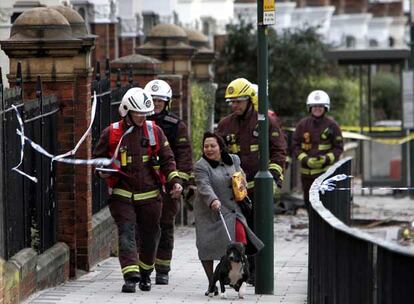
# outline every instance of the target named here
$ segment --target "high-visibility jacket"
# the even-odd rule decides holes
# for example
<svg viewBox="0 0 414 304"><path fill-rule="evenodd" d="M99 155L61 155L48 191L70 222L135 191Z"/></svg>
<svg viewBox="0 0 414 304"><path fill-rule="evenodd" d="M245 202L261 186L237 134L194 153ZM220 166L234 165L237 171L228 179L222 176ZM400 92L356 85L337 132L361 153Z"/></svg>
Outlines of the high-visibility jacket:
<svg viewBox="0 0 414 304"><path fill-rule="evenodd" d="M332 164L338 160L343 151L343 137L339 125L332 119L325 115L321 117L315 117L311 115L300 120L296 127L292 137L292 153L294 158L298 159L301 163L301 170L302 175L313 176L319 175L327 170ZM309 158L318 158L322 156L327 158L326 164L318 168L311 168L308 163Z"/></svg>
<svg viewBox="0 0 414 304"><path fill-rule="evenodd" d="M139 198L147 198L146 193L153 193L161 188L163 181L159 179L161 174L165 177L168 189L173 183L182 183L177 171L173 153L170 147L167 139L162 130L154 122L146 121L142 127L135 127L131 133L124 137L121 144L121 148L123 152L119 152L115 166L119 166L123 174L115 174L115 176L110 178L112 187L118 196L127 196ZM93 157L112 157L122 135L128 127L122 121L112 124L103 130L98 143L93 153ZM159 168L160 175L156 174L154 167L155 161ZM151 133L153 133L155 140L155 146L151 144ZM152 126L153 132L145 129Z"/></svg>
<svg viewBox="0 0 414 304"><path fill-rule="evenodd" d="M154 120L158 126L160 126L167 138L173 151L177 169L182 180L187 183L193 184L193 176L192 169L193 171L192 149L187 125L178 117L169 111L163 110L162 112L148 117L149 120Z"/></svg>
<svg viewBox="0 0 414 304"><path fill-rule="evenodd" d="M223 118L219 123L217 129L217 133L223 137L229 149L230 153L237 154L241 160L241 166L245 173L248 184L248 189L254 188L254 178L259 169L259 146L258 113L251 107L243 116L239 116L233 113ZM269 122L269 170L278 184L283 178L283 174L286 158L286 142L279 125L279 124L271 112L268 116Z"/></svg>

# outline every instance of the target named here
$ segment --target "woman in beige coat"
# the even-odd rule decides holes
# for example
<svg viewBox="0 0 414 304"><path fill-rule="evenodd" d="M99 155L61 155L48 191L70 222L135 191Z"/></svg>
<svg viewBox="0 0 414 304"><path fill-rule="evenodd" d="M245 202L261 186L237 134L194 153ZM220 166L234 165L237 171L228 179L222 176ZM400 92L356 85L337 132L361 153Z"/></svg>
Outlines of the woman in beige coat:
<svg viewBox="0 0 414 304"><path fill-rule="evenodd" d="M196 244L198 251L198 255L210 283L213 276L213 260L219 260L225 254L227 245L230 241L228 237L218 211L222 212L232 240L241 242L253 249L250 253L253 254L260 250L264 245L247 225L246 219L243 215L239 206L234 199L231 182L231 178L234 172L241 171L240 160L238 156L233 154L228 154L223 139L214 133L206 132L203 137L203 157L195 164L194 171L197 188L197 196L195 200L194 207L196 234Z"/></svg>

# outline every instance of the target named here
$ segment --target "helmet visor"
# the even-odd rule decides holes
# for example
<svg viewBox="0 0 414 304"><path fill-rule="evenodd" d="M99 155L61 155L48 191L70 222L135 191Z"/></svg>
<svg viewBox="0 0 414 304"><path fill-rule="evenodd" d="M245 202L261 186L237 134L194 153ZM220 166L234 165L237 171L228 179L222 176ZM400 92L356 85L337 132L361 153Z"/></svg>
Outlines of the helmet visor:
<svg viewBox="0 0 414 304"><path fill-rule="evenodd" d="M231 98L227 98L225 101L228 103L236 103L246 101L248 101L250 97L248 96L240 96L242 97Z"/></svg>
<svg viewBox="0 0 414 304"><path fill-rule="evenodd" d="M157 99L159 100L166 101L166 102L170 100L170 98L166 96L152 95L153 100Z"/></svg>

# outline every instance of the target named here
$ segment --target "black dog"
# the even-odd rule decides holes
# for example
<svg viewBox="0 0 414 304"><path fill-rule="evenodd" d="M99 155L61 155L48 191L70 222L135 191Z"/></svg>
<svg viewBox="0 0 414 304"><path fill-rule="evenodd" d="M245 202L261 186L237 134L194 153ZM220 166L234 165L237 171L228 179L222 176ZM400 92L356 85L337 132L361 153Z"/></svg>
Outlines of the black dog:
<svg viewBox="0 0 414 304"><path fill-rule="evenodd" d="M245 254L245 248L242 243L238 243L232 242L227 247L226 254L222 257L214 272L213 279L209 287L209 296L212 297L216 289L216 282L219 281L220 285L221 297L224 298L226 297L225 292L225 285L229 285L235 289L238 292L239 298L244 298L246 283L249 277L249 266L247 258Z"/></svg>

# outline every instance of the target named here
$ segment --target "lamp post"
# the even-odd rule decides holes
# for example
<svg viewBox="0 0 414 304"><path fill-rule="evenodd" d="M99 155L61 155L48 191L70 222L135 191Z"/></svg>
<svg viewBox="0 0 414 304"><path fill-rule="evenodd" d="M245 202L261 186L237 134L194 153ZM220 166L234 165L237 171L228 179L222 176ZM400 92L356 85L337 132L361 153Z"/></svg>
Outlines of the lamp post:
<svg viewBox="0 0 414 304"><path fill-rule="evenodd" d="M259 131L259 170L255 177L255 198L254 219L257 236L264 242L265 246L256 257L255 290L255 294L273 294L274 288L274 246L273 213L273 180L272 176L268 170L269 156L268 111L268 30L268 24L274 24L275 18L275 0L257 0L258 24L257 30L258 36L258 69L259 103L258 123Z"/></svg>

